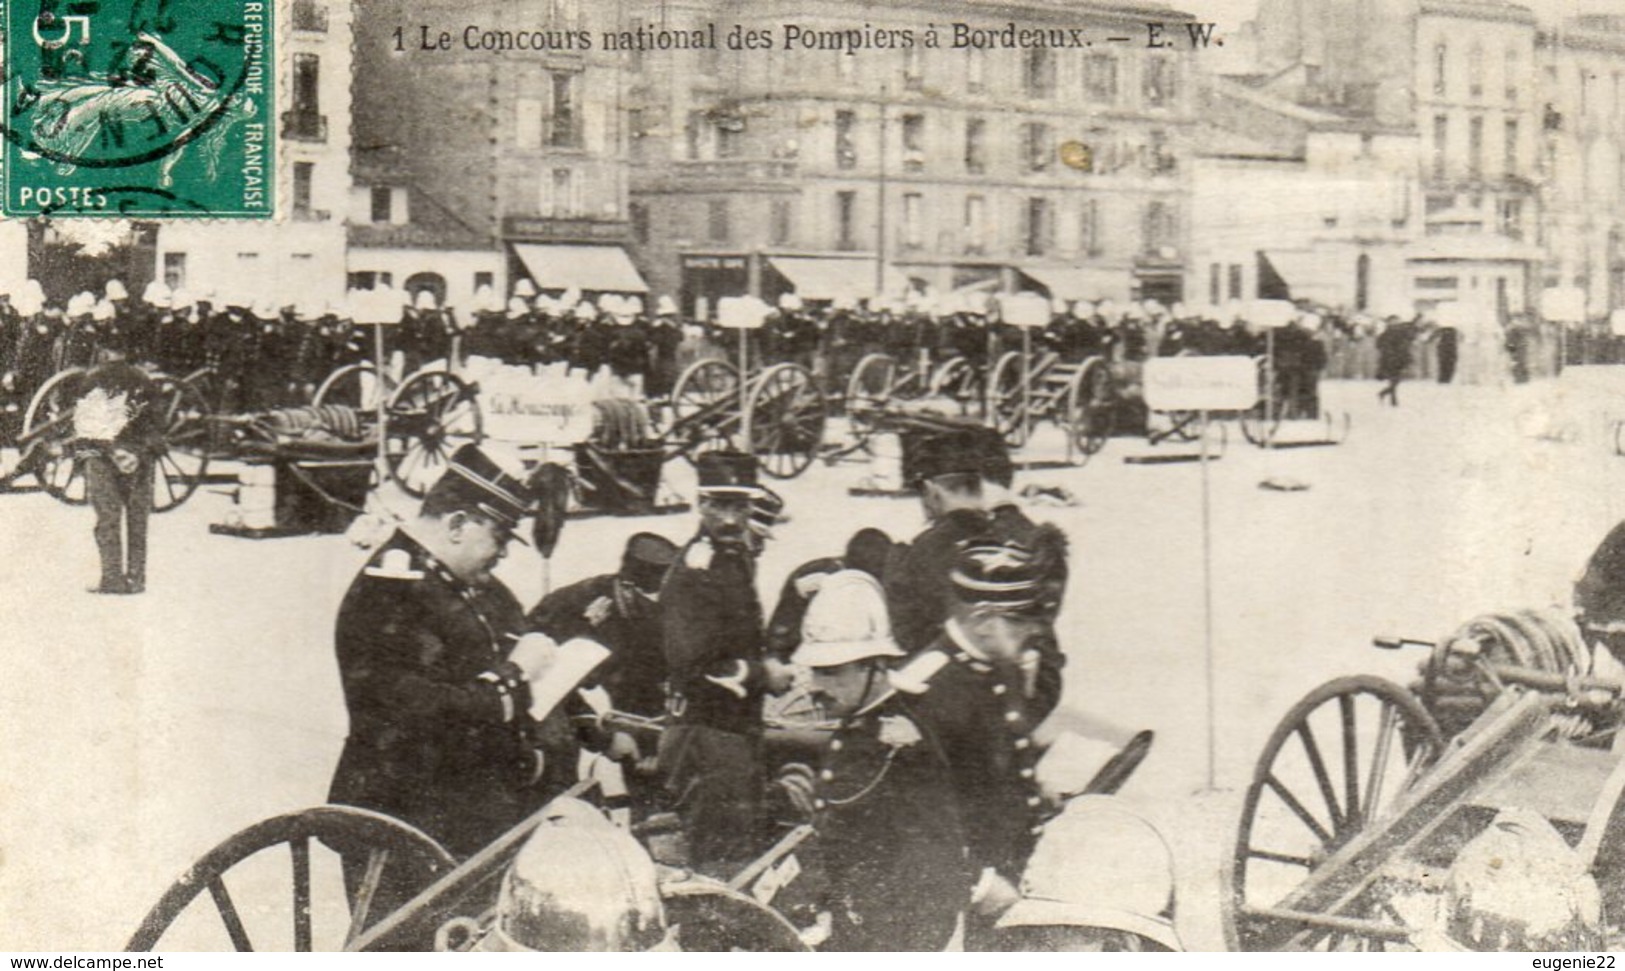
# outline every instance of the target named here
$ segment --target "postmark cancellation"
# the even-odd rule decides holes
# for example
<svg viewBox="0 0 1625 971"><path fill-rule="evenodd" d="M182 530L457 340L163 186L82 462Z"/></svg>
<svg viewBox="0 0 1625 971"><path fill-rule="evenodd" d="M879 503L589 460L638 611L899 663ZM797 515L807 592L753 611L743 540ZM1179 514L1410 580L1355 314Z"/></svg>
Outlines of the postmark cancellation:
<svg viewBox="0 0 1625 971"><path fill-rule="evenodd" d="M0 212L9 217L55 216L269 218L274 215L274 0L0 0L0 78L3 82L4 114L0 122Z"/></svg>

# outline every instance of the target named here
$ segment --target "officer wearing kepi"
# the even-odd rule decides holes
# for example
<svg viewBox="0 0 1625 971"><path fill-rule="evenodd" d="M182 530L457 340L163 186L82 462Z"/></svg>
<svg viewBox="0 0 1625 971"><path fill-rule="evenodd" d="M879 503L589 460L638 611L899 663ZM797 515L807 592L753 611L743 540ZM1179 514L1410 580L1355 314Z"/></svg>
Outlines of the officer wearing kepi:
<svg viewBox="0 0 1625 971"><path fill-rule="evenodd" d="M559 645L581 636L607 648L611 654L589 674L588 688L602 688L615 711L656 719L664 714L667 671L662 646L660 588L679 551L675 544L658 534L639 532L628 538L618 572L591 577L548 594L528 614L527 629L545 634ZM634 781L653 759L653 746L643 747L634 735L623 732L593 732L587 746L632 770ZM571 702L569 708L579 716L591 714L586 702ZM648 793L634 783L632 794L636 802L648 804Z"/></svg>
<svg viewBox="0 0 1625 971"><path fill-rule="evenodd" d="M947 618L941 633L927 649L894 672L891 681L896 689L916 696L911 706L922 722L941 740L966 828L970 862L980 875L972 911L990 917L998 913L1000 897L1013 896L1042 820L1044 802L1035 773L1040 751L1033 732L1060 701L1064 660L1052 634L1058 592L1050 579L1059 568L1052 550L1039 555L1011 541L989 540L968 542L953 560ZM973 919L967 922L966 949L992 947L990 923Z"/></svg>
<svg viewBox="0 0 1625 971"><path fill-rule="evenodd" d="M446 473L429 489L417 518L396 531L355 577L340 606L335 633L336 653L350 722L349 733L331 783L329 801L383 812L420 828L460 858L472 854L521 821L540 801L541 790L570 779L574 761L540 757L528 683L540 675L547 659L530 640L518 643L524 612L510 591L490 574L534 500L523 481L473 444L455 451ZM365 856L344 860L353 889Z"/></svg>
<svg viewBox="0 0 1625 971"><path fill-rule="evenodd" d="M661 591L664 653L670 677L669 724L660 741L660 766L688 834L691 865L708 875L729 875L754 855L763 784L762 743L764 692L782 692L790 683L791 667L764 655L763 612L755 586L755 558L751 526L753 502L765 492L758 484L755 457L738 452L718 451L704 454L697 460L699 532L685 547L667 575Z"/></svg>

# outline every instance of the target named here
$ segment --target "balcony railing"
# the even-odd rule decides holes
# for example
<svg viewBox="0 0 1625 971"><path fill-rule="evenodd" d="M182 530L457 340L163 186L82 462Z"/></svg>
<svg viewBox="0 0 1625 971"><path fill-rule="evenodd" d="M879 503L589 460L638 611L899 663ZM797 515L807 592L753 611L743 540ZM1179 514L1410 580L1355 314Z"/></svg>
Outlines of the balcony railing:
<svg viewBox="0 0 1625 971"><path fill-rule="evenodd" d="M328 123L326 116L314 112L291 110L281 114L281 129L283 137L291 140L313 142L326 142Z"/></svg>

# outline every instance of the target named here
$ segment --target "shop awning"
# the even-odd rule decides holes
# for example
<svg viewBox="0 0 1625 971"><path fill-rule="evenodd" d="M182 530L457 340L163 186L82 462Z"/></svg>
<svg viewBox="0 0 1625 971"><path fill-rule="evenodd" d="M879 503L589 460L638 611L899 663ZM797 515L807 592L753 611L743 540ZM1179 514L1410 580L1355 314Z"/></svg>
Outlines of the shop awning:
<svg viewBox="0 0 1625 971"><path fill-rule="evenodd" d="M1259 251L1258 256L1258 295L1259 299L1301 300L1305 299L1327 305L1352 305L1355 280L1355 268L1351 259L1345 267L1336 258L1322 254L1281 250Z"/></svg>
<svg viewBox="0 0 1625 971"><path fill-rule="evenodd" d="M1131 278L1128 271L1086 267L1046 266L1023 266L1019 267L1021 272L1049 291L1050 298L1065 300L1100 300L1127 301L1131 294Z"/></svg>
<svg viewBox="0 0 1625 971"><path fill-rule="evenodd" d="M789 281L797 295L806 300L832 300L844 297L855 300L875 296L875 262L868 259L770 256L770 264ZM900 295L910 288L909 277L893 266L887 266L884 272L883 292L888 295Z"/></svg>
<svg viewBox="0 0 1625 971"><path fill-rule="evenodd" d="M512 245L516 254L534 279L539 288L549 290L572 288L593 292L646 293L649 288L622 247L611 245L541 244L517 243Z"/></svg>

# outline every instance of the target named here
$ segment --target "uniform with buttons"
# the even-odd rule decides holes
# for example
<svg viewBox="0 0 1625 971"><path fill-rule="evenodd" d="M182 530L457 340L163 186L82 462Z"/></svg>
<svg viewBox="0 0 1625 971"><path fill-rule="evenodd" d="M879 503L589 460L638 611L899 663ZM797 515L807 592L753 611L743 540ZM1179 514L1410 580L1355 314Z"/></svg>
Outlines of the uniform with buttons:
<svg viewBox="0 0 1625 971"><path fill-rule="evenodd" d="M456 856L470 855L522 820L531 807L530 786L538 780L528 687L516 665L505 659L523 622L522 608L505 586L495 583L477 588L463 582L407 533L398 530L371 558L353 582L340 607L334 641L351 728L331 784L329 801L380 811L425 830Z"/></svg>
<svg viewBox="0 0 1625 971"><path fill-rule="evenodd" d="M844 723L825 746L814 791L819 854L830 885L825 904L832 916L832 931L826 949L846 951L935 951L943 949L953 936L959 912L968 904L975 876L965 856L965 834L946 757L938 740L920 723L906 701L895 694L881 705Z"/></svg>

